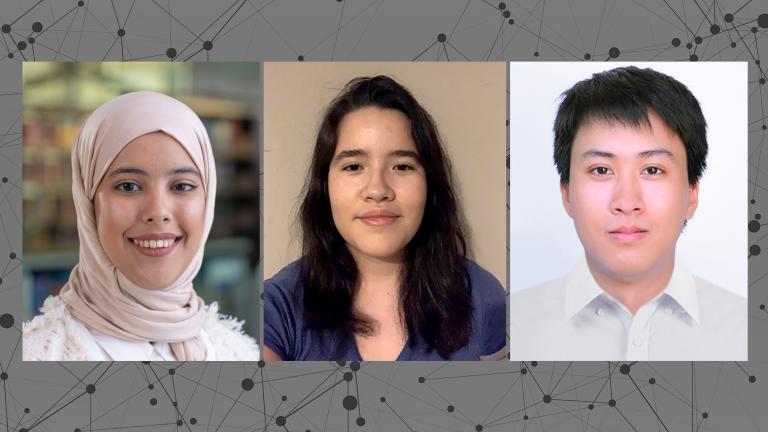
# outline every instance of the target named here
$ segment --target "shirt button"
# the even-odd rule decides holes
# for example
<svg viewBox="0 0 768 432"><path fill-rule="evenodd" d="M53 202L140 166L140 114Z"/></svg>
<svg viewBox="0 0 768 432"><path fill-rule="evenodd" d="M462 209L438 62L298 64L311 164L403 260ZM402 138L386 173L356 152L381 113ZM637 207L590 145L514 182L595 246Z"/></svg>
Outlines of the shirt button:
<svg viewBox="0 0 768 432"><path fill-rule="evenodd" d="M636 338L633 340L633 344L638 347L642 345L643 344L643 340L640 338Z"/></svg>

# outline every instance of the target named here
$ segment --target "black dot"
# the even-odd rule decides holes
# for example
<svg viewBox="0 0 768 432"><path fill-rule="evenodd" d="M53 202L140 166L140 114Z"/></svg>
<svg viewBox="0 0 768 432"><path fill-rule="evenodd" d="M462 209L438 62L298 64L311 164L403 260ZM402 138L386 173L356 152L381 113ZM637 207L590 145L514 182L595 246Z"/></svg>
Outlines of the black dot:
<svg viewBox="0 0 768 432"><path fill-rule="evenodd" d="M120 29L117 31L117 35L120 37L123 37L125 35L125 31L124 29Z"/></svg>
<svg viewBox="0 0 768 432"><path fill-rule="evenodd" d="M357 407L358 403L356 397L351 395L347 395L343 400L342 404L343 404L344 408L348 410L353 410Z"/></svg>
<svg viewBox="0 0 768 432"><path fill-rule="evenodd" d="M155 398L151 398L150 401L150 405L155 406L153 405L157 405L157 399Z"/></svg>
<svg viewBox="0 0 768 432"><path fill-rule="evenodd" d="M539 57L540 53L537 51L533 53L535 54L534 55L535 57Z"/></svg>
<svg viewBox="0 0 768 432"><path fill-rule="evenodd" d="M252 390L254 386L254 381L249 378L245 378L247 379L243 379L241 383L242 388L246 391L248 391Z"/></svg>
<svg viewBox="0 0 768 432"><path fill-rule="evenodd" d="M365 425L365 419L362 417L358 417L356 420L356 424L361 427Z"/></svg>
<svg viewBox="0 0 768 432"><path fill-rule="evenodd" d="M750 201L751 204L755 204L756 202L756 200L752 199Z"/></svg>
<svg viewBox="0 0 768 432"><path fill-rule="evenodd" d="M28 41L30 44L34 44L36 40L35 39L34 37L30 37L29 36Z"/></svg>
<svg viewBox="0 0 768 432"><path fill-rule="evenodd" d="M475 429L477 432L481 432L483 430L483 426L481 425L476 425Z"/></svg>
<svg viewBox="0 0 768 432"><path fill-rule="evenodd" d="M77 428L73 430L75 431L73 432L82 432L81 429Z"/></svg>
<svg viewBox="0 0 768 432"><path fill-rule="evenodd" d="M526 368L522 368L520 372L524 375L528 373L526 372L528 372Z"/></svg>
<svg viewBox="0 0 768 432"><path fill-rule="evenodd" d="M20 432L28 432L28 429L24 428L21 428L17 431Z"/></svg>
<svg viewBox="0 0 768 432"><path fill-rule="evenodd" d="M587 53L584 54L584 59L586 60L590 60L591 58L591 54Z"/></svg>
<svg viewBox="0 0 768 432"><path fill-rule="evenodd" d="M630 366L627 364L623 364L620 366L620 370L621 374L626 375L628 375L630 372Z"/></svg>
<svg viewBox="0 0 768 432"><path fill-rule="evenodd" d="M734 18L734 16L730 13L728 13L724 15L724 21L728 23L729 23L733 22Z"/></svg>
<svg viewBox="0 0 768 432"><path fill-rule="evenodd" d="M649 381L649 383L653 385L653 383L654 385L656 381L655 378L650 378Z"/></svg>
<svg viewBox="0 0 768 432"><path fill-rule="evenodd" d="M11 26L7 24L3 24L1 28L2 32L5 33L10 33L11 29Z"/></svg>
<svg viewBox="0 0 768 432"><path fill-rule="evenodd" d="M181 420L177 420L177 426L181 426L183 425L183 421Z"/></svg>
<svg viewBox="0 0 768 432"><path fill-rule="evenodd" d="M3 183L7 183L8 182L8 178L6 177L2 177L2 181Z"/></svg>
<svg viewBox="0 0 768 432"><path fill-rule="evenodd" d="M750 375L748 379L750 383L755 383L756 381L756 377L754 375Z"/></svg>
<svg viewBox="0 0 768 432"><path fill-rule="evenodd" d="M593 404L589 404L588 407L589 410L593 410L594 409L594 405Z"/></svg>
<svg viewBox="0 0 768 432"><path fill-rule="evenodd" d="M509 26L510 25L514 25L515 22L513 18L512 20L511 17L508 21Z"/></svg>
<svg viewBox="0 0 768 432"><path fill-rule="evenodd" d="M259 368L263 368L265 365L265 361L263 360L259 360L257 363L257 364Z"/></svg>
<svg viewBox="0 0 768 432"><path fill-rule="evenodd" d="M682 41L678 38L673 38L672 40L672 44L675 48L676 47L680 46L681 42Z"/></svg>
<svg viewBox="0 0 768 432"><path fill-rule="evenodd" d="M172 59L176 57L177 55L177 51L175 48L171 47L172 48L168 48L166 52L167 57Z"/></svg>
<svg viewBox="0 0 768 432"><path fill-rule="evenodd" d="M766 309L766 305L764 304L760 304L759 307L761 310L765 310Z"/></svg>
<svg viewBox="0 0 768 432"><path fill-rule="evenodd" d="M0 325L4 328L10 328L14 323L14 317L10 314L6 313L0 316Z"/></svg>
<svg viewBox="0 0 768 432"><path fill-rule="evenodd" d="M381 397L380 400L380 402L384 403L386 402L386 398L385 397Z"/></svg>
<svg viewBox="0 0 768 432"><path fill-rule="evenodd" d="M552 399L550 395L544 395L543 398L543 402L546 403L550 403Z"/></svg>
<svg viewBox="0 0 768 432"><path fill-rule="evenodd" d="M90 394L96 393L95 392L95 385L93 384L88 384L86 387L86 392Z"/></svg>
<svg viewBox="0 0 768 432"><path fill-rule="evenodd" d="M437 41L442 43L446 41L447 39L447 38L446 34L442 33L439 33L437 37Z"/></svg>
<svg viewBox="0 0 768 432"><path fill-rule="evenodd" d="M689 43L686 44L686 46L689 50L690 49L693 47L693 44L689 42Z"/></svg>
<svg viewBox="0 0 768 432"><path fill-rule="evenodd" d="M506 9L506 4L502 2L500 3L499 4L499 10L503 10Z"/></svg>
<svg viewBox="0 0 768 432"><path fill-rule="evenodd" d="M175 369L172 368L168 370L168 374L171 375L175 375Z"/></svg>
<svg viewBox="0 0 768 432"><path fill-rule="evenodd" d="M304 61L304 56L302 55L300 55L297 57L298 61Z"/></svg>
<svg viewBox="0 0 768 432"><path fill-rule="evenodd" d="M39 32L43 29L43 25L42 23L38 21L39 22L34 22L32 26L32 30L35 32Z"/></svg>
<svg viewBox="0 0 768 432"><path fill-rule="evenodd" d="M529 419L528 415L524 415L523 418L524 420L528 420Z"/></svg>
<svg viewBox="0 0 768 432"><path fill-rule="evenodd" d="M14 54L12 53L10 53L6 56L11 59L14 58Z"/></svg>
<svg viewBox="0 0 768 432"><path fill-rule="evenodd" d="M690 55L689 59L691 62L695 62L698 61L698 56L695 54L691 54L693 55Z"/></svg>
<svg viewBox="0 0 768 432"><path fill-rule="evenodd" d="M754 233L759 231L760 229L760 224L758 221L754 220L753 220L749 222L748 227L749 231Z"/></svg>
<svg viewBox="0 0 768 432"><path fill-rule="evenodd" d="M78 1L77 5L80 7L84 6L84 2L85 1L81 0L79 1Z"/></svg>
<svg viewBox="0 0 768 432"><path fill-rule="evenodd" d="M610 407L615 407L616 405L616 401L614 399L610 399L608 403Z"/></svg>
<svg viewBox="0 0 768 432"><path fill-rule="evenodd" d="M760 254L761 252L761 247L758 245L752 245L749 250L750 254L754 256L756 256Z"/></svg>
<svg viewBox="0 0 768 432"><path fill-rule="evenodd" d="M360 368L360 362L356 361L352 361L349 366L352 371L358 371Z"/></svg>
<svg viewBox="0 0 768 432"><path fill-rule="evenodd" d="M765 78L761 78L760 77L759 82L762 86L763 83L764 85L766 81Z"/></svg>
<svg viewBox="0 0 768 432"><path fill-rule="evenodd" d="M143 364L148 365L151 363L148 361L142 361Z"/></svg>
<svg viewBox="0 0 768 432"><path fill-rule="evenodd" d="M148 389L152 390L153 388L154 390L154 386L153 384L149 384L148 387Z"/></svg>
<svg viewBox="0 0 768 432"><path fill-rule="evenodd" d="M510 11L504 11L503 13L503 17L505 18L509 18L511 15Z"/></svg>
<svg viewBox="0 0 768 432"><path fill-rule="evenodd" d="M28 408L24 408L24 413L30 413L30 409Z"/></svg>
<svg viewBox="0 0 768 432"><path fill-rule="evenodd" d="M763 13L758 16L757 21L758 25L762 28L768 28L768 15L767 13Z"/></svg>
<svg viewBox="0 0 768 432"><path fill-rule="evenodd" d="M194 424L193 425L197 423L197 419L193 417L191 418L190 419L190 424Z"/></svg>
<svg viewBox="0 0 768 432"><path fill-rule="evenodd" d="M454 406L450 405L447 407L447 411L449 412L453 412L455 410Z"/></svg>
<svg viewBox="0 0 768 432"><path fill-rule="evenodd" d="M173 401L172 404L175 408L176 407L178 406L178 402L177 401Z"/></svg>
<svg viewBox="0 0 768 432"><path fill-rule="evenodd" d="M732 42L731 45L732 48L736 48L737 45L736 42Z"/></svg>
<svg viewBox="0 0 768 432"><path fill-rule="evenodd" d="M277 426L284 426L286 423L286 418L283 416L278 416L275 421Z"/></svg>
<svg viewBox="0 0 768 432"><path fill-rule="evenodd" d="M719 33L721 29L720 29L719 25L715 24L714 24L710 26L710 31L713 35Z"/></svg>
<svg viewBox="0 0 768 432"><path fill-rule="evenodd" d="M211 41L205 41L203 44L203 49L209 51L212 49L213 45Z"/></svg>
<svg viewBox="0 0 768 432"><path fill-rule="evenodd" d="M418 380L419 383L423 383L425 382L425 378L423 377L419 377Z"/></svg>
<svg viewBox="0 0 768 432"><path fill-rule="evenodd" d="M16 253L12 252L9 255L10 259L15 259L16 257Z"/></svg>
<svg viewBox="0 0 768 432"><path fill-rule="evenodd" d="M709 414L707 412L703 412L705 413L702 413L702 417L705 419L709 417Z"/></svg>
<svg viewBox="0 0 768 432"><path fill-rule="evenodd" d="M287 401L287 397L288 396L284 395L280 397L282 398L281 399L283 402Z"/></svg>
<svg viewBox="0 0 768 432"><path fill-rule="evenodd" d="M766 130L767 127L768 129L768 126L764 125L761 126L762 130Z"/></svg>
<svg viewBox="0 0 768 432"><path fill-rule="evenodd" d="M536 361L532 361L531 364L532 367L536 367L538 364L538 362Z"/></svg>
<svg viewBox="0 0 768 432"><path fill-rule="evenodd" d="M752 28L750 29L752 33L756 33L758 32L758 28L753 26L754 27L750 27Z"/></svg>
<svg viewBox="0 0 768 432"><path fill-rule="evenodd" d="M703 40L700 36L696 36L694 39L694 41L697 45L702 43L703 41Z"/></svg>
<svg viewBox="0 0 768 432"><path fill-rule="evenodd" d="M615 58L619 57L620 53L620 51L617 47L613 47L609 49L609 57L611 58Z"/></svg>
<svg viewBox="0 0 768 432"><path fill-rule="evenodd" d="M0 380L7 380L8 376L9 375L5 372L1 372L3 373L0 373Z"/></svg>
<svg viewBox="0 0 768 432"><path fill-rule="evenodd" d="M353 377L353 373L351 372L345 372L343 375L343 379L348 382L352 381Z"/></svg>

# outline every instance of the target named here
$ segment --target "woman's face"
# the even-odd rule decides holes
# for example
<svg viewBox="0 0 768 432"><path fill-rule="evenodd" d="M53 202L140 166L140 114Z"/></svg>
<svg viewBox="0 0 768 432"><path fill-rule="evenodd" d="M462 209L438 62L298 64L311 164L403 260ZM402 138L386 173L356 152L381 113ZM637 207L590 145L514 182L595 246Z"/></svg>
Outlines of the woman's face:
<svg viewBox="0 0 768 432"><path fill-rule="evenodd" d="M121 273L134 283L146 289L160 289L170 286L181 274L193 258L200 244L203 232L205 208L205 195L201 175L189 155L175 139L162 132L154 132L136 138L123 148L108 169L97 189L95 197L95 217L100 242L108 257Z"/></svg>
<svg viewBox="0 0 768 432"><path fill-rule="evenodd" d="M401 262L404 249L416 233L422 221L427 193L426 176L410 132L410 120L399 111L374 107L366 107L347 114L340 123L336 147L328 174L328 190L334 223L356 260L371 258L393 262Z"/></svg>

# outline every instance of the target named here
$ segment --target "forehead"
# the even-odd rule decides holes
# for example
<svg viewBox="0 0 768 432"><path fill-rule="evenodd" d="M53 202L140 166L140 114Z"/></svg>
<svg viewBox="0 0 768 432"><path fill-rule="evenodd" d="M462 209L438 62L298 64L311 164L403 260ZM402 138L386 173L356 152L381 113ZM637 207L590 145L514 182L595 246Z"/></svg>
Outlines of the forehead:
<svg viewBox="0 0 768 432"><path fill-rule="evenodd" d="M169 135L163 132L158 131L142 135L132 140L124 147L113 161L111 166L115 167L118 165L129 165L139 167L150 167L156 165L166 165L170 163L177 164L193 164L192 159L182 145L175 139Z"/></svg>
<svg viewBox="0 0 768 432"><path fill-rule="evenodd" d="M608 152L618 156L636 156L642 152L653 150L666 150L681 160L685 160L686 152L684 144L680 138L655 111L648 109L649 124L642 120L636 125L616 120L590 119L580 126L575 136L571 152L571 163L578 162L580 155L590 151L599 151Z"/></svg>
<svg viewBox="0 0 768 432"><path fill-rule="evenodd" d="M416 150L415 145L411 136L410 121L405 114L397 110L374 107L364 107L349 113L343 118L339 126L338 137L336 148L336 152L356 148L364 149L369 152L373 152L377 150L388 151L395 149L400 150Z"/></svg>

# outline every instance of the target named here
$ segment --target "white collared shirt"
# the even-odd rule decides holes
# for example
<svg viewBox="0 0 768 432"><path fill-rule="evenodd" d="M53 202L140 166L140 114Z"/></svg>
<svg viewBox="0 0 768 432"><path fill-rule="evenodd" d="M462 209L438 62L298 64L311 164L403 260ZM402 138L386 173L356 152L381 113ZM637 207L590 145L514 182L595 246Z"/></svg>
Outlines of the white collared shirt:
<svg viewBox="0 0 768 432"><path fill-rule="evenodd" d="M510 295L510 360L568 361L729 360L747 361L747 303L745 299L692 275L677 261L668 286L659 295L639 308L633 316L625 306L600 288L588 268L586 258L582 259L568 276Z"/></svg>

